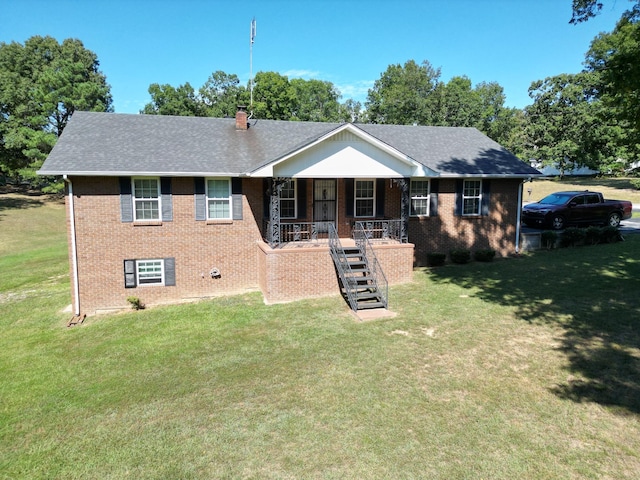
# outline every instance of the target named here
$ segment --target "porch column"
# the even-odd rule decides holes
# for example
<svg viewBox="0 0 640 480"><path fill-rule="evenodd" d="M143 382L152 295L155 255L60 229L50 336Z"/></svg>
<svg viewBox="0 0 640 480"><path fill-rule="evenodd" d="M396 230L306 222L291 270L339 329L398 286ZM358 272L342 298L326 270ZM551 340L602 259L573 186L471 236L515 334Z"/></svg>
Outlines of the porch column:
<svg viewBox="0 0 640 480"><path fill-rule="evenodd" d="M410 211L410 178L402 178L393 180L401 189L401 220L400 239L402 243L408 243L408 230Z"/></svg>
<svg viewBox="0 0 640 480"><path fill-rule="evenodd" d="M274 177L273 176L270 200L270 220L269 225L270 229L269 234L269 241L272 248L280 243L280 196L284 183L288 181L288 178Z"/></svg>

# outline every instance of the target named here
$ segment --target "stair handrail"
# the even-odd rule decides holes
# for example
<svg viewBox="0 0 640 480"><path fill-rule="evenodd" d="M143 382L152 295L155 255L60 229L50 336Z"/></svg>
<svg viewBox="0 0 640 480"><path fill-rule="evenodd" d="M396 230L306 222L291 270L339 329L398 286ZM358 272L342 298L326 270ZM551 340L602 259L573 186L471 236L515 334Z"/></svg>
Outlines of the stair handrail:
<svg viewBox="0 0 640 480"><path fill-rule="evenodd" d="M330 252L342 283L342 285L347 296L347 299L351 309L355 311L357 310L357 299L349 286L349 280L347 276L347 273L353 274L350 264L342 246L335 227L334 223L329 223L329 242Z"/></svg>
<svg viewBox="0 0 640 480"><path fill-rule="evenodd" d="M371 275L373 284L381 296L381 301L386 309L388 306L388 282L383 270L377 258L363 221L359 221L355 223L353 231L353 237L357 246L359 247L362 253L364 262L366 262Z"/></svg>

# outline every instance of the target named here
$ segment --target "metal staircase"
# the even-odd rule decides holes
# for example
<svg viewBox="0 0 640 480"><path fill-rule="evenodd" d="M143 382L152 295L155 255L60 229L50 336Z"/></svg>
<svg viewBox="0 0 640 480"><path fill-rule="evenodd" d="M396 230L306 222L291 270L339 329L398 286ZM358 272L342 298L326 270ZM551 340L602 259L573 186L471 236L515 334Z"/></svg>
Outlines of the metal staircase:
<svg viewBox="0 0 640 480"><path fill-rule="evenodd" d="M354 230L354 237L356 241L356 245L352 247L343 247L334 226L330 223L329 238L330 252L336 268L342 292L353 311L388 307L388 284L368 238L358 232L358 224Z"/></svg>

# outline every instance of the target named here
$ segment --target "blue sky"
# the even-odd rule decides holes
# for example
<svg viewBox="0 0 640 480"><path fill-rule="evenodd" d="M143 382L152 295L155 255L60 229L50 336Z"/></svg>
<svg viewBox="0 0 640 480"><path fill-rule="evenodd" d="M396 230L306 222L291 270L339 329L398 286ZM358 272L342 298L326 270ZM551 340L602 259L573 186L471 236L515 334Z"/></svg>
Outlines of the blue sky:
<svg viewBox="0 0 640 480"><path fill-rule="evenodd" d="M563 73L579 72L591 41L599 32L609 32L630 3L625 0L607 0L601 16L576 26L567 24L571 14L571 0L235 0L0 0L0 42L23 42L33 35L50 35L61 41L66 38L78 38L99 57L101 69L111 87L116 113L137 113L150 99L148 88L151 83L178 85L188 82L196 89L203 85L211 73L218 70L236 74L245 85L250 77L250 26L252 18L256 18L257 34L253 48L253 71L275 71L291 78L318 79L332 82L343 94L342 102L351 97L364 103L367 91L390 64L402 64L411 59L419 63L426 60L441 70L444 82L457 75L467 75L473 83L495 81L504 87L507 106L521 108L531 103L527 91L532 81Z"/></svg>

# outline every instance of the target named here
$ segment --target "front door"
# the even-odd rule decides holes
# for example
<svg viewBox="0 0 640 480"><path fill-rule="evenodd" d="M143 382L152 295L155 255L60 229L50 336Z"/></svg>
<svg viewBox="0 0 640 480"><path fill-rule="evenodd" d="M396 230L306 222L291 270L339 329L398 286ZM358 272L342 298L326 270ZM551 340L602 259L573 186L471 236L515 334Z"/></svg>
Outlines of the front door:
<svg viewBox="0 0 640 480"><path fill-rule="evenodd" d="M337 181L334 179L316 179L314 182L314 191L313 218L314 222L323 222L332 223L335 225L337 209ZM327 226L319 226L319 231L327 231Z"/></svg>

